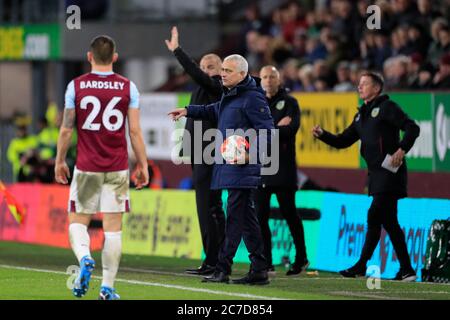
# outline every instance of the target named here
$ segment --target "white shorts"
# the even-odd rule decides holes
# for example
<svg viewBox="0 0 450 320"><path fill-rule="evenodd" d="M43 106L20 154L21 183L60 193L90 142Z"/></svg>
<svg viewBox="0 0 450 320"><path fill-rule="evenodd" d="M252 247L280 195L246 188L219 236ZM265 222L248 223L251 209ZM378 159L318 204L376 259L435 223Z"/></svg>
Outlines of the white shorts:
<svg viewBox="0 0 450 320"><path fill-rule="evenodd" d="M130 208L129 193L129 170L125 170L112 172L90 172L80 171L75 166L73 177L70 188L69 205L69 212L88 214L94 214L98 212L107 213L118 213L129 212Z"/></svg>

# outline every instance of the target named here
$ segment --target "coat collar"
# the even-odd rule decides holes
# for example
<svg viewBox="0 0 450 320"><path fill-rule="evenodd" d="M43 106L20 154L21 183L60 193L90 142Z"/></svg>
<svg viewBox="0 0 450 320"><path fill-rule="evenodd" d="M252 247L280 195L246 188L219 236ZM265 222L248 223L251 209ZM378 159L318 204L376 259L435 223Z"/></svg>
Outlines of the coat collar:
<svg viewBox="0 0 450 320"><path fill-rule="evenodd" d="M383 102L389 99L389 96L385 94L383 94L376 97L372 100L367 103L363 103L358 109L360 110L358 111L370 110L376 106L378 106Z"/></svg>
<svg viewBox="0 0 450 320"><path fill-rule="evenodd" d="M283 99L288 93L288 92L285 87L280 87L274 96L273 96L269 99L268 97L268 101L271 103L275 101L277 101Z"/></svg>
<svg viewBox="0 0 450 320"><path fill-rule="evenodd" d="M224 95L227 96L232 96L236 95L240 92L246 91L249 90L257 90L258 88L256 81L249 75L247 73L247 76L239 83L234 87L230 89L226 88L224 88Z"/></svg>

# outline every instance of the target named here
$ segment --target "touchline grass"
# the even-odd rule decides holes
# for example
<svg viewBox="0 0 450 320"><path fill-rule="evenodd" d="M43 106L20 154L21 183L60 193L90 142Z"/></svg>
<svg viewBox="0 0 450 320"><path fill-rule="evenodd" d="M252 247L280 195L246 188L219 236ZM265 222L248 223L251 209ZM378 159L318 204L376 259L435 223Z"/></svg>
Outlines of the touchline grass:
<svg viewBox="0 0 450 320"><path fill-rule="evenodd" d="M250 286L242 285L201 283L201 277L184 274L184 269L200 264L200 261L175 258L152 257L131 255L123 255L115 287L122 299L139 300L260 300L280 299L299 300L324 300L349 299L353 300L406 299L450 299L450 284L404 283L382 280L381 289L369 290L367 286L367 279L345 279L334 273L319 272L317 276L304 274L298 277L285 277L285 267L276 266L277 274L268 286ZM25 300L77 300L66 286L70 275L67 271L68 267L78 264L71 250L10 242L0 242L0 299ZM101 252L94 252L93 256L97 264L88 294L82 300L97 299L101 281ZM231 278L242 277L248 270L248 264L235 264Z"/></svg>

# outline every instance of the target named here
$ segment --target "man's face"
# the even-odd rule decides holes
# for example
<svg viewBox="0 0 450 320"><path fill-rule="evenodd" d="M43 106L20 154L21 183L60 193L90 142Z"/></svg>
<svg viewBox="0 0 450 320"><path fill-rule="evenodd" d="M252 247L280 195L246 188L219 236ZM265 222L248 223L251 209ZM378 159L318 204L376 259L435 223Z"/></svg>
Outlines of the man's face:
<svg viewBox="0 0 450 320"><path fill-rule="evenodd" d="M337 76L339 81L341 82L348 81L350 77L350 70L346 68L339 68L337 71Z"/></svg>
<svg viewBox="0 0 450 320"><path fill-rule="evenodd" d="M212 57L203 57L200 62L200 69L211 77L218 75L220 75L221 69L221 63L219 59L216 59Z"/></svg>
<svg viewBox="0 0 450 320"><path fill-rule="evenodd" d="M270 95L274 95L278 90L280 86L280 77L278 71L273 67L266 67L262 68L260 73L261 83L262 88Z"/></svg>
<svg viewBox="0 0 450 320"><path fill-rule="evenodd" d="M380 90L379 86L374 83L372 79L368 76L362 76L359 83L358 87L358 91L359 95L362 100L370 100L377 96Z"/></svg>
<svg viewBox="0 0 450 320"><path fill-rule="evenodd" d="M228 88L231 88L235 86L244 79L246 74L242 71L238 71L237 64L237 62L233 60L225 60L222 65L222 69L221 73L222 81L223 85Z"/></svg>

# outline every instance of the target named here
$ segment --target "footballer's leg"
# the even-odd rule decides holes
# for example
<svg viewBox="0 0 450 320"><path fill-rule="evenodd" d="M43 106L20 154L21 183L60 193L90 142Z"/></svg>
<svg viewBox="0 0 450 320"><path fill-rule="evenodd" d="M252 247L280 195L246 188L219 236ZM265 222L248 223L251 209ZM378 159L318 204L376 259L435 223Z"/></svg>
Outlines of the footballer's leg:
<svg viewBox="0 0 450 320"><path fill-rule="evenodd" d="M80 272L74 283L73 293L76 297L81 298L86 294L89 287L90 278L95 266L95 262L90 253L90 238L88 232L88 226L91 220L92 215L98 212L100 203L101 187L104 178L102 173L96 173L79 171L75 167L73 179L70 187L69 208L69 235L71 246L80 264Z"/></svg>
<svg viewBox="0 0 450 320"><path fill-rule="evenodd" d="M87 292L92 272L95 267L95 262L91 256L90 249L90 238L87 229L92 215L73 213L72 211L69 215L70 226L69 224L69 233L71 246L80 264L80 271L78 276L74 283L72 291L74 295L79 298L83 297Z"/></svg>
<svg viewBox="0 0 450 320"><path fill-rule="evenodd" d="M121 297L115 292L114 283L118 270L120 262L122 250L122 213L105 213L103 219L103 225L105 238L104 245L102 252L102 261L103 275L101 289L99 299L104 300L115 300Z"/></svg>
<svg viewBox="0 0 450 320"><path fill-rule="evenodd" d="M115 292L114 283L118 270L120 262L122 249L122 221L123 213L129 211L129 173L127 169L123 171L111 172L106 174L105 182L103 186L101 197L101 210L104 214L103 219L103 226L105 238L104 247L102 253L102 258L103 276L99 299L104 300L113 300L120 299L120 296Z"/></svg>

